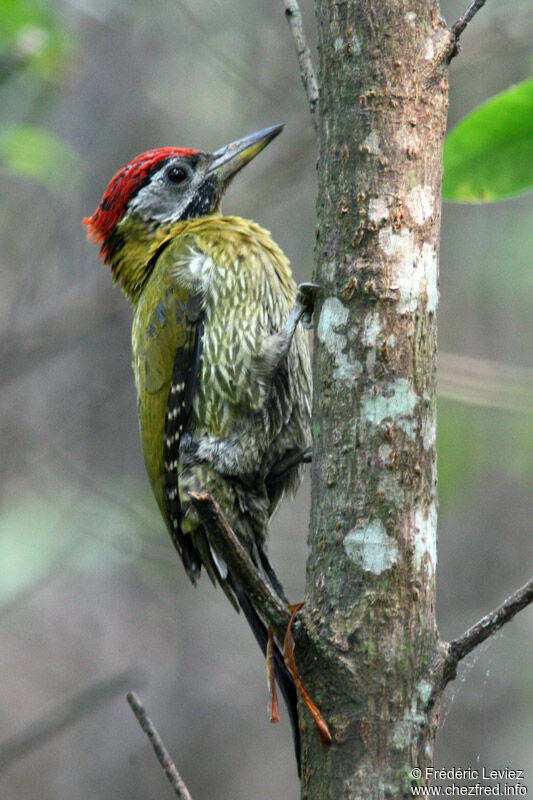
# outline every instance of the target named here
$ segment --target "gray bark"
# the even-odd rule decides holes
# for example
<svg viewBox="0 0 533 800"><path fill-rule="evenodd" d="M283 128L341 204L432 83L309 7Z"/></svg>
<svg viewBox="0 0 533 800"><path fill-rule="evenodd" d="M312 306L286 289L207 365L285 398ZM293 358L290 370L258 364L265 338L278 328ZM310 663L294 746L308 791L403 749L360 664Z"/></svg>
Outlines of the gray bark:
<svg viewBox="0 0 533 800"><path fill-rule="evenodd" d="M313 646L301 647L296 631L296 656L302 677L332 731L333 744L323 746L307 714L302 712L303 758L302 798L309 800L410 797L410 768L431 763L438 706L434 669L441 657L434 612L436 548L436 322L442 150L448 94L446 53L450 46L450 34L430 0L316 0L319 52L319 191L315 281L323 288L315 309L314 420L313 492L305 620Z"/></svg>

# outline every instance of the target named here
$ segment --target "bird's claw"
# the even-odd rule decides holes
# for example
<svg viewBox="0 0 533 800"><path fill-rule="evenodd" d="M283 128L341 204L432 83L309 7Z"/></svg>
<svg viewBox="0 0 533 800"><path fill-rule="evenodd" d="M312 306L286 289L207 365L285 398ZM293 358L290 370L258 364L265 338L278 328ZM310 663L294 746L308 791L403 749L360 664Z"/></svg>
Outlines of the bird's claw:
<svg viewBox="0 0 533 800"><path fill-rule="evenodd" d="M303 326L306 328L312 327L312 316L315 302L318 291L322 288L318 285L313 283L302 283L298 285L298 291L296 299L296 304L301 311L301 315L300 319Z"/></svg>

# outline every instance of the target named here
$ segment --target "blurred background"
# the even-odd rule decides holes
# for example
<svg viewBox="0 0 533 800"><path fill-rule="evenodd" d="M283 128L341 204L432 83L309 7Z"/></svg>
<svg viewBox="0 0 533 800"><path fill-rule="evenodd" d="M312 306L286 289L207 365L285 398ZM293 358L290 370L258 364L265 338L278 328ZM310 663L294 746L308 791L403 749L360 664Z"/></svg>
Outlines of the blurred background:
<svg viewBox="0 0 533 800"><path fill-rule="evenodd" d="M93 211L113 173L141 150L169 144L212 149L279 120L288 123L284 134L238 178L225 201L224 212L245 215L267 226L291 259L298 281L310 279L314 246L315 158L313 132L281 3L264 0L156 0L150 3L97 0L0 0L0 427L1 431L0 594L0 796L6 800L91 800L171 797L171 791L124 699L127 688L139 691L195 798L244 800L299 796L288 724L269 725L264 663L246 625L204 576L196 591L186 577L159 518L145 476L138 436L135 395L130 363L130 310L85 238L80 219ZM438 616L441 636L452 639L528 579L532 566L533 470L533 236L531 196L488 206L444 206L440 288L439 517ZM533 763L532 610L524 612L472 658L448 690L436 752L436 766L526 768ZM450 127L486 98L529 75L531 31L528 0L487 4L463 36L463 52L451 68ZM295 503L283 507L271 528L271 557L292 600L303 598L309 494L305 483ZM450 24L465 10L467 0L444 0L441 10ZM315 33L311 0L304 0L302 10L311 42ZM41 736L43 722L56 733L46 741Z"/></svg>

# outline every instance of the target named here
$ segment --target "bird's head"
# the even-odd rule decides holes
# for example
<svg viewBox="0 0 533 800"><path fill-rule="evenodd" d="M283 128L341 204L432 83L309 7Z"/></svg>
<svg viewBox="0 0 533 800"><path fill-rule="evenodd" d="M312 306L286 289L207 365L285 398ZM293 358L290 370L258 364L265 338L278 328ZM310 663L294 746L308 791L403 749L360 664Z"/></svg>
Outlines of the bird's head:
<svg viewBox="0 0 533 800"><path fill-rule="evenodd" d="M138 156L117 172L110 182L96 211L82 221L88 230L88 237L101 244L100 255L115 268L124 260L123 249L129 236L155 237L159 228L167 228L175 222L206 216L218 212L221 199L232 178L281 132L283 125L276 125L234 142L213 153L169 147L152 150Z"/></svg>

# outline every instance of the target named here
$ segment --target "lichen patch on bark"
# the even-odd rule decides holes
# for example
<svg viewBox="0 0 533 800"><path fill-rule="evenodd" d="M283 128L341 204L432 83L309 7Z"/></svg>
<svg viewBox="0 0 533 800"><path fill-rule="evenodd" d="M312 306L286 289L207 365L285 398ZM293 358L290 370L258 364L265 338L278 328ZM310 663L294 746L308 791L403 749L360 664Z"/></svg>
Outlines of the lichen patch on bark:
<svg viewBox="0 0 533 800"><path fill-rule="evenodd" d="M413 428L412 419L415 408L420 399L413 389L409 381L403 378L399 378L387 385L387 393L375 393L374 389L365 391L361 400L361 407L362 417L371 424L378 426L387 421L409 431L409 435L413 435Z"/></svg>
<svg viewBox="0 0 533 800"><path fill-rule="evenodd" d="M418 693L424 705L428 702L432 694L433 688L432 684L428 680L422 679L418 682L417 687Z"/></svg>
<svg viewBox="0 0 533 800"><path fill-rule="evenodd" d="M399 313L415 312L422 296L425 295L427 302L427 310L431 312L435 311L438 299L437 270L438 257L434 246L426 241L419 245L412 231L406 228L396 231L391 225L381 229L379 233L379 243L381 248L390 261L390 290L398 292Z"/></svg>
<svg viewBox="0 0 533 800"><path fill-rule="evenodd" d="M363 325L363 343L370 347L375 347L379 335L382 331L382 323L380 315L378 312L369 312L365 318Z"/></svg>
<svg viewBox="0 0 533 800"><path fill-rule="evenodd" d="M434 58L435 52L434 44L432 38L426 39L426 45L424 54L424 58L429 61L430 61Z"/></svg>
<svg viewBox="0 0 533 800"><path fill-rule="evenodd" d="M389 207L385 198L379 197L371 198L369 204L369 221L377 225L388 218L389 212Z"/></svg>
<svg viewBox="0 0 533 800"><path fill-rule="evenodd" d="M424 450L429 451L436 446L436 435L437 431L435 419L429 416L423 418L421 432Z"/></svg>
<svg viewBox="0 0 533 800"><path fill-rule="evenodd" d="M384 524L380 519L370 521L366 524L354 528L344 537L344 548L349 558L366 572L378 574L390 569L398 562L399 552L397 544L392 538L387 535Z"/></svg>
<svg viewBox="0 0 533 800"><path fill-rule="evenodd" d="M336 379L351 383L361 374L362 368L359 362L349 360L349 356L345 351L348 343L346 333L341 330L346 328L349 315L348 309L335 297L330 297L323 303L316 335L323 343L330 354L334 357L336 366L333 374Z"/></svg>
<svg viewBox="0 0 533 800"><path fill-rule="evenodd" d="M380 141L378 136L375 132L371 132L364 140L362 146L363 152L365 152L374 155L382 155L382 151L380 147Z"/></svg>
<svg viewBox="0 0 533 800"><path fill-rule="evenodd" d="M428 562L433 573L435 570L437 557L435 532L437 521L437 511L435 503L431 503L427 508L418 507L413 510L412 515L412 523L411 528L414 533L414 557L417 570L422 570L424 563Z"/></svg>
<svg viewBox="0 0 533 800"><path fill-rule="evenodd" d="M434 200L432 187L424 185L417 185L406 195L405 204L413 220L419 225L425 224L434 214Z"/></svg>
<svg viewBox="0 0 533 800"><path fill-rule="evenodd" d="M416 696L413 699L410 708L405 709L403 717L396 722L393 728L392 735L392 744L395 749L402 750L406 740L416 738L419 730L424 727L426 720L424 712L418 709Z"/></svg>

